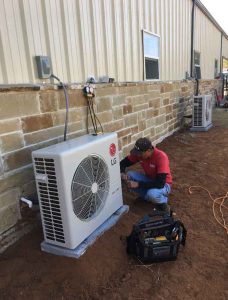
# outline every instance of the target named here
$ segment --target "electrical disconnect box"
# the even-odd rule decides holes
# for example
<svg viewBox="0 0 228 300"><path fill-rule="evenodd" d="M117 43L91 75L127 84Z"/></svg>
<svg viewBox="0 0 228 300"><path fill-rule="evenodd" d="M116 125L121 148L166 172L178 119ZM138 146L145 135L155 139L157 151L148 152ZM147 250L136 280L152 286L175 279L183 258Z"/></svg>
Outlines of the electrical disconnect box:
<svg viewBox="0 0 228 300"><path fill-rule="evenodd" d="M35 56L37 66L38 76L41 79L45 79L50 78L50 77L52 73L51 58L48 56Z"/></svg>

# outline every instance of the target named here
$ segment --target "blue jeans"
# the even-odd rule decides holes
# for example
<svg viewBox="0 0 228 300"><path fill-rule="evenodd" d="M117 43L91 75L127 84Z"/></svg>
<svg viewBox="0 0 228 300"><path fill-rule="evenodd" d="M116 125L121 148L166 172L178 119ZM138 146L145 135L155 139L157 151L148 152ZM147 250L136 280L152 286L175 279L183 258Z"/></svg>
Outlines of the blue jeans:
<svg viewBox="0 0 228 300"><path fill-rule="evenodd" d="M139 194L140 197L146 201L152 202L158 204L168 203L168 194L170 193L171 189L170 185L166 183L164 187L160 189L156 188L147 189L141 188L131 189L131 191L133 191ZM149 177L143 174L136 171L128 171L127 174L128 175L130 180L135 181L150 182L151 180Z"/></svg>

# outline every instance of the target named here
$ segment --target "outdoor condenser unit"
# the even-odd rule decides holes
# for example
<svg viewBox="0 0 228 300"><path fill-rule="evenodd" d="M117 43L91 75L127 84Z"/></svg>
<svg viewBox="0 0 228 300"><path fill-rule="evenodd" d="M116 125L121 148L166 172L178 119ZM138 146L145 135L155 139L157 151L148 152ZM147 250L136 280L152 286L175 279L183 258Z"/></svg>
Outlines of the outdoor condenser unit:
<svg viewBox="0 0 228 300"><path fill-rule="evenodd" d="M123 205L121 184L119 163L118 142L116 133L107 133L99 136L87 135L32 152L32 156L39 201L45 242L57 246L61 246L70 249L74 249L111 216L116 211Z"/></svg>
<svg viewBox="0 0 228 300"><path fill-rule="evenodd" d="M191 130L194 131L206 131L212 127L212 100L212 95L201 95L197 96L194 96L193 103L193 108L192 117L193 115L192 122L192 126Z"/></svg>

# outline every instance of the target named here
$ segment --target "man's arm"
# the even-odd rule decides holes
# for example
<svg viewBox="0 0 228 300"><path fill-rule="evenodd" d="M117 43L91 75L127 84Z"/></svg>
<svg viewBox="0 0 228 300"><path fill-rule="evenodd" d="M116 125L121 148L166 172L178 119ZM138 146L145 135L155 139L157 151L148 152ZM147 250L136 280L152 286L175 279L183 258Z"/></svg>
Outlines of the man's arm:
<svg viewBox="0 0 228 300"><path fill-rule="evenodd" d="M137 182L131 181L128 183L128 187L131 188L143 188L145 189L156 188L160 189L164 187L166 182L166 178L167 174L165 173L159 173L161 174L157 174L156 178L153 180L152 178L150 182Z"/></svg>
<svg viewBox="0 0 228 300"><path fill-rule="evenodd" d="M124 159L120 161L120 172L123 173L124 173L126 168L134 164L135 163L131 161L127 158L129 157L125 157Z"/></svg>

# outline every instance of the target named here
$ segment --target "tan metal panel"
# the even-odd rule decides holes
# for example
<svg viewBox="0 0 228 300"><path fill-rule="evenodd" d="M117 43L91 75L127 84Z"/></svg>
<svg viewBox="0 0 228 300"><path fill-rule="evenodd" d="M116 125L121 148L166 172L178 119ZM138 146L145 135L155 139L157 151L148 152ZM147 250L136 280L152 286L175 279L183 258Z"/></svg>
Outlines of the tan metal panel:
<svg viewBox="0 0 228 300"><path fill-rule="evenodd" d="M191 7L191 1L185 1L177 0L169 1L163 0L161 1L156 1L157 6L158 32L161 37L161 79L164 80L171 80L169 79L178 80L185 78L185 72L189 71L190 65L190 39L191 33L190 29Z"/></svg>
<svg viewBox="0 0 228 300"><path fill-rule="evenodd" d="M198 7L196 7L195 16L195 29L194 49L200 53L201 76L205 79L209 79L213 78L214 74L214 67L215 59L218 59L219 64L220 62L221 36L221 33L214 25L202 12Z"/></svg>
<svg viewBox="0 0 228 300"><path fill-rule="evenodd" d="M11 0L7 1L0 1L0 19L1 37L2 55L1 60L4 59L4 67L2 68L2 72L6 71L5 76L6 83L18 81L21 82L23 77L24 77L22 67L20 54L22 49L18 46L20 45L19 40L20 40L18 36L20 28L17 28L17 24L15 16L17 12L14 7L14 1ZM2 67L3 63L2 61L1 65ZM5 66L5 71L4 69Z"/></svg>
<svg viewBox="0 0 228 300"><path fill-rule="evenodd" d="M222 42L222 47L223 45L222 50L222 56L226 57L228 60L228 41L223 35Z"/></svg>
<svg viewBox="0 0 228 300"><path fill-rule="evenodd" d="M48 55L52 58L53 73L65 82L84 82L90 74L98 78L105 75L114 77L116 81L136 81L143 80L143 52L142 29L160 36L160 80L182 80L185 76L185 72L190 70L191 14L192 0L46 0L0 0L0 79L1 83L42 82L37 77L37 72L34 60L34 55ZM203 78L213 78L214 70L214 59L219 57L220 53L221 33L207 17L196 7L196 25L195 46L202 54L201 66ZM227 57L228 53L227 39L223 37L223 55Z"/></svg>

